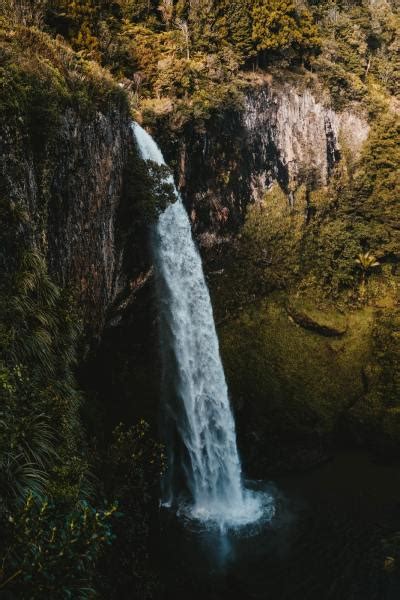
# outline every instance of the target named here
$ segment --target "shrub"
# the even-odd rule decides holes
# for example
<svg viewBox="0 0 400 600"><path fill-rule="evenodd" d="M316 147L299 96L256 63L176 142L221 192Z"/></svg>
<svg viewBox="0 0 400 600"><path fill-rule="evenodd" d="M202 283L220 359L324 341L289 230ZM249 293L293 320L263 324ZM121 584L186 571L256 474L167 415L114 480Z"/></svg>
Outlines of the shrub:
<svg viewBox="0 0 400 600"><path fill-rule="evenodd" d="M0 575L0 590L9 591L18 598L36 600L42 599L46 595L55 600L69 598L93 598L96 566L106 546L111 544L114 538L111 527L112 518L116 511L116 505L99 510L84 502L80 503L73 511L66 515L63 508L47 500L39 501L30 493L20 509L9 517L4 531L7 547L2 557Z"/></svg>

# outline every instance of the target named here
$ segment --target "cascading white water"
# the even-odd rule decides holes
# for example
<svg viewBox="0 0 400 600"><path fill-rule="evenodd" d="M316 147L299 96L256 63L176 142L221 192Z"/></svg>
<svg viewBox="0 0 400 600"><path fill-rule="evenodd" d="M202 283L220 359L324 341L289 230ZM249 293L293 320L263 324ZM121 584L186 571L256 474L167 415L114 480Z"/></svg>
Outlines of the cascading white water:
<svg viewBox="0 0 400 600"><path fill-rule="evenodd" d="M221 527L249 523L261 518L265 508L261 496L243 488L240 462L237 449L235 427L228 396L228 392L219 352L219 347L210 299L202 268L201 258L193 241L189 219L178 192L175 187L176 202L168 206L160 215L154 229L153 246L160 316L160 331L164 378L163 385L165 396L164 410L165 418L164 424L169 436L167 443L168 459L168 475L165 484L165 503L171 505L180 504L182 487L186 487L191 497L191 505L183 510L199 520L216 522ZM132 126L142 159L165 165L162 153L153 138L135 122ZM174 185L172 174L164 180Z"/></svg>

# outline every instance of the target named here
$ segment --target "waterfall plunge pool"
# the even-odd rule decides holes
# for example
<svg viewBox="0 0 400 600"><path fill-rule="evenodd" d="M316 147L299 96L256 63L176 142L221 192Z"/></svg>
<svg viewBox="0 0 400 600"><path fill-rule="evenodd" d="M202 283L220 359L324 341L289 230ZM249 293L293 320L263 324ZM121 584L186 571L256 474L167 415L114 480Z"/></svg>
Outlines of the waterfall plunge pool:
<svg viewBox="0 0 400 600"><path fill-rule="evenodd" d="M160 513L159 532L154 535L154 558L162 571L159 600L400 600L400 582L397 574L384 568L389 552L385 540L400 529L400 470L398 465L389 466L379 464L366 454L359 452L344 452L330 462L308 472L278 477L273 484L260 484L261 490L268 492L274 498L275 516L268 522L260 522L221 533L216 529L190 519L179 518L172 511L163 509Z"/></svg>
<svg viewBox="0 0 400 600"><path fill-rule="evenodd" d="M251 481L244 481L243 492L243 501L238 505L226 506L222 503L218 506L210 508L208 504L203 505L199 504L193 505L192 498L182 495L178 498L175 513L178 518L184 521L185 527L200 532L205 531L225 535L237 534L246 535L259 530L267 523L271 522L276 514L276 510L273 489L272 485Z"/></svg>

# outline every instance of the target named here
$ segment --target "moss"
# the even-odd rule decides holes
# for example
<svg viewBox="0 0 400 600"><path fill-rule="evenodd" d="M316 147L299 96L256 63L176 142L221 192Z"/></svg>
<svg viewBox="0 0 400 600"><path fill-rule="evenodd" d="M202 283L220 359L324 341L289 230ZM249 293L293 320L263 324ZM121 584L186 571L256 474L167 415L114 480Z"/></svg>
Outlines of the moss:
<svg viewBox="0 0 400 600"><path fill-rule="evenodd" d="M263 437L275 436L293 437L312 434L325 435L333 431L341 415L359 398L363 391L362 369L369 351L369 341L372 312L366 308L363 312L348 314L349 329L341 340L329 340L323 336L300 327L288 316L285 307L285 298L278 294L242 312L239 317L224 325L220 332L222 353L230 387L234 400L245 403L245 411L250 413L249 427L254 427ZM329 306L325 309L330 321L342 320L342 315Z"/></svg>
<svg viewBox="0 0 400 600"><path fill-rule="evenodd" d="M294 298L287 302L286 309L288 314L296 324L308 330L318 333L327 337L341 337L347 332L348 326L348 321L345 315L337 311L323 309L322 310L303 298Z"/></svg>
<svg viewBox="0 0 400 600"><path fill-rule="evenodd" d="M220 322L219 331L221 351L233 402L238 414L240 440L246 457L253 461L260 453L264 458L264 466L277 463L277 457L292 447L311 443L314 450L320 442L326 444L333 437L344 436L353 442L365 444L375 451L390 456L399 455L400 423L400 316L396 299L395 278L392 273L390 278L374 277L368 284L367 301L353 309L345 302L330 302L316 288L288 289L284 292L275 292L244 302Z"/></svg>
<svg viewBox="0 0 400 600"><path fill-rule="evenodd" d="M365 437L370 445L381 452L398 455L400 451L399 443L400 421L400 313L397 306L387 307L376 311L372 332L371 342L371 352L365 366L366 393L354 407L351 414L355 422L363 431Z"/></svg>
<svg viewBox="0 0 400 600"><path fill-rule="evenodd" d="M40 31L24 27L11 28L4 20L0 24L0 53L2 57L2 63L0 71L0 117L21 128L38 150L42 148L44 140L50 138L58 124L61 116L68 107L78 110L82 116L90 116L97 110L108 111L111 103L127 103L124 92L115 84L110 75L95 63L83 60L66 46Z"/></svg>

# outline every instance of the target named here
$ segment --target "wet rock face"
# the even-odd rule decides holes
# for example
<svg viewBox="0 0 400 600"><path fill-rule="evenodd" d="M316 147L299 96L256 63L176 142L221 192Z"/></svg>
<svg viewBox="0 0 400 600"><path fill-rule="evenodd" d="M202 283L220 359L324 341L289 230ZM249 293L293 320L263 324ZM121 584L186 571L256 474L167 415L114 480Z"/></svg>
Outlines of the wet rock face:
<svg viewBox="0 0 400 600"><path fill-rule="evenodd" d="M77 287L91 319L101 327L106 311L123 285L121 267L123 249L117 246L116 220L123 189L123 177L130 142L129 126L126 115L115 113L106 116L100 113L89 123L83 125L75 114L65 115L59 135L57 167L54 171L50 186L48 254L51 270L58 275L63 286L71 282Z"/></svg>
<svg viewBox="0 0 400 600"><path fill-rule="evenodd" d="M10 199L26 209L27 219L24 235L30 239L31 244L46 255L51 273L60 285L74 288L82 305L85 320L91 330L98 333L104 325L106 313L125 283L126 278L122 268L122 260L124 249L118 241L117 218L118 209L123 198L124 174L132 141L130 132L128 110L124 107L113 106L107 114L99 112L85 116L71 109L60 115L58 128L50 135L45 134L43 147L34 147L24 127L2 127L0 133L0 170L4 189Z"/></svg>
<svg viewBox="0 0 400 600"><path fill-rule="evenodd" d="M293 202L296 189L305 183L312 188L326 185L335 163L340 159L342 146L356 156L368 134L368 125L361 117L352 112L336 113L325 106L307 90L300 91L289 84L265 84L248 89L243 108L236 112L230 112L212 121L204 132L187 131L181 144L177 175L196 233L205 244L215 242L220 235L241 225L247 203L261 200L266 189L274 182L278 181L288 197L288 202Z"/></svg>

